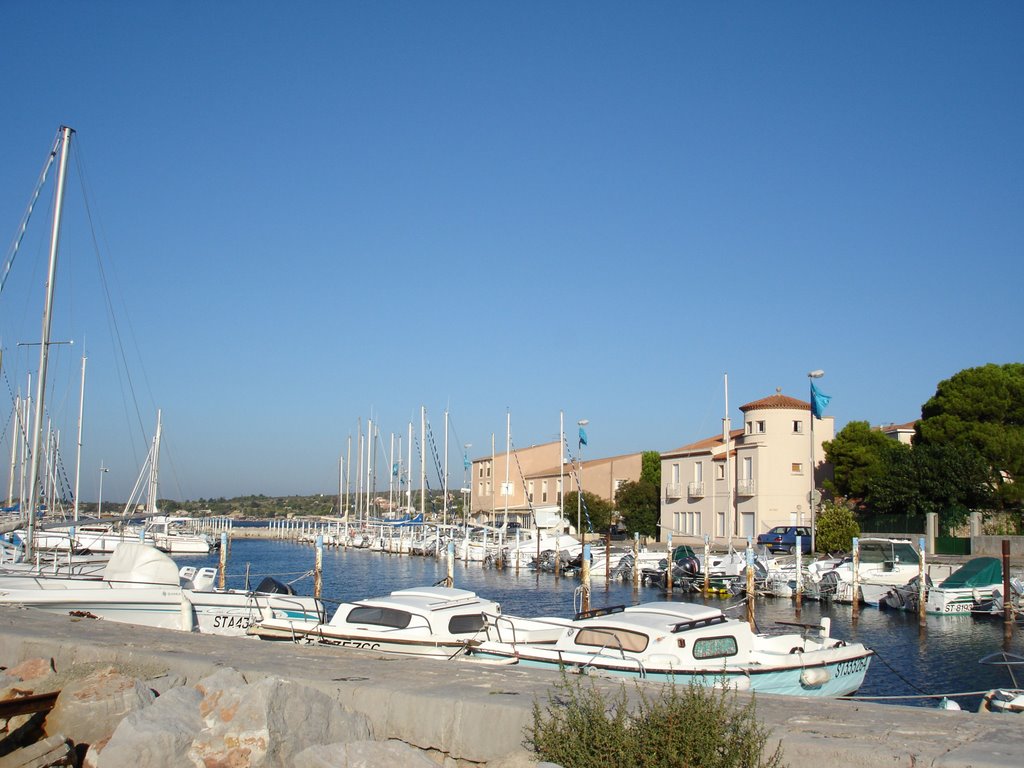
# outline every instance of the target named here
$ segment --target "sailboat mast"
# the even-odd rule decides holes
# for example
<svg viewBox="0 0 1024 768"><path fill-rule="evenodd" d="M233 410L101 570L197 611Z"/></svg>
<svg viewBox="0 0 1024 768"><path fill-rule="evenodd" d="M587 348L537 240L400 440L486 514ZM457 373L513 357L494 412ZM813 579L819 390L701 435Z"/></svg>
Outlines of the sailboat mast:
<svg viewBox="0 0 1024 768"><path fill-rule="evenodd" d="M420 451L421 456L420 469L420 513L425 523L426 475L426 469L425 446L426 423L425 406L421 406L421 418Z"/></svg>
<svg viewBox="0 0 1024 768"><path fill-rule="evenodd" d="M442 509L442 525L446 527L447 523L448 489L449 472L448 463L449 422L449 414L447 408L444 413L444 452L443 471L444 475Z"/></svg>
<svg viewBox="0 0 1024 768"><path fill-rule="evenodd" d="M162 427L162 415L160 410L158 410L156 432L153 441L153 446L152 457L150 465L149 492L149 496L147 504L147 512L150 514L157 514L158 479L159 475L159 457Z"/></svg>
<svg viewBox="0 0 1024 768"><path fill-rule="evenodd" d="M76 460L75 483L73 506L73 516L76 523L79 518L79 495L81 468L81 461L84 403L84 393L86 366L87 357L83 354L82 361L78 426Z"/></svg>
<svg viewBox="0 0 1024 768"><path fill-rule="evenodd" d="M33 552L40 448L40 427L43 419L48 351L52 321L53 300L62 212L72 131L68 126L61 126L61 153L55 192L54 212L52 223L48 273L42 327L34 422L35 428L32 440L30 475L29 479L27 536L25 545L26 559L30 559Z"/></svg>
<svg viewBox="0 0 1024 768"><path fill-rule="evenodd" d="M725 535L727 546L732 540L734 509L734 493L731 462L731 423L729 415L728 394L728 374L724 373L725 402L725 415L723 419L723 440L726 449L725 462L727 497L727 505L725 525Z"/></svg>

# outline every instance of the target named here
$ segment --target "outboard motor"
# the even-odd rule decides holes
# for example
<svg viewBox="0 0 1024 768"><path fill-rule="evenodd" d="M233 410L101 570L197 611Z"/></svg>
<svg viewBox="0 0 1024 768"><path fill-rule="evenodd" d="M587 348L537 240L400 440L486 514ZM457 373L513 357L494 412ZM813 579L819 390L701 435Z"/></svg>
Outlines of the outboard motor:
<svg viewBox="0 0 1024 768"><path fill-rule="evenodd" d="M272 577L267 576L260 582L255 591L263 593L295 595L295 592L291 586L282 583Z"/></svg>

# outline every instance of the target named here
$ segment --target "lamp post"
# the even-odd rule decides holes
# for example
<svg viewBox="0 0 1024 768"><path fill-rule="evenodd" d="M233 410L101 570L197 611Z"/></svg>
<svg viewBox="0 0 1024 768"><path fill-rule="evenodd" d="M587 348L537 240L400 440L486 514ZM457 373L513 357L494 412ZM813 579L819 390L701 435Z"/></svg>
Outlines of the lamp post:
<svg viewBox="0 0 1024 768"><path fill-rule="evenodd" d="M815 558L816 546L816 509L817 501L815 497L816 493L815 480L815 445L814 434L815 406L811 395L810 410L810 463L809 467L810 487L808 494L808 501L811 514L811 558ZM809 384L813 388L813 380L823 377L825 372L821 368L808 372Z"/></svg>
<svg viewBox="0 0 1024 768"><path fill-rule="evenodd" d="M99 470L100 474L99 479L98 502L97 507L97 518L101 517L102 513L102 494L104 474L109 472L109 468L104 467L101 460L101 466Z"/></svg>
<svg viewBox="0 0 1024 768"><path fill-rule="evenodd" d="M586 443L584 427L589 424L589 419L581 419L577 422L579 429L579 442L578 446L579 452L578 463L579 461L578 474L578 492L577 529L580 536L581 546L585 540L585 536L581 526L582 492L583 494L582 479L583 466L582 453L583 447Z"/></svg>

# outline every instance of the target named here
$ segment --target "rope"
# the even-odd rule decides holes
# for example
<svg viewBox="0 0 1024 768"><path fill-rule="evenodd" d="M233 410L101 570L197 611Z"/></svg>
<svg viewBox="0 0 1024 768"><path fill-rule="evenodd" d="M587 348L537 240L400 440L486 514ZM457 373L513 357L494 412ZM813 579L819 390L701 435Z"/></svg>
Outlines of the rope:
<svg viewBox="0 0 1024 768"><path fill-rule="evenodd" d="M593 533L593 527L590 519L585 497L582 491L582 486L580 480L575 471L575 460L569 447L567 439L563 435L563 440L565 444L566 451L570 460L570 476L575 480L578 491L577 491L584 516L586 520L588 533Z"/></svg>
<svg viewBox="0 0 1024 768"><path fill-rule="evenodd" d="M839 698L854 699L860 701L907 700L926 699L934 699L964 697L983 695L989 693L991 689L988 690L958 693L937 694L902 695L886 696L845 696Z"/></svg>
<svg viewBox="0 0 1024 768"><path fill-rule="evenodd" d="M910 688L919 692L923 696L929 696L929 694L925 694L924 691L901 674L876 652L875 653L876 658L888 668L892 673L906 684ZM913 696L909 698L919 698Z"/></svg>

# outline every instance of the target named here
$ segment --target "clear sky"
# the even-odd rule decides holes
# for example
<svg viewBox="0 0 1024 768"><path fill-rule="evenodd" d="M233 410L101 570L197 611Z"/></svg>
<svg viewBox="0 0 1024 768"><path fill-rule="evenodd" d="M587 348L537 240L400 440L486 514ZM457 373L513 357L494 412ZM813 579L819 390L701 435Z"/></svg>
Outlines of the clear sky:
<svg viewBox="0 0 1024 768"><path fill-rule="evenodd" d="M474 457L504 450L507 411L516 446L557 439L560 410L568 426L589 418L587 458L677 447L720 431L727 372L730 410L776 391L807 399L807 371L820 368L835 421L910 422L941 380L968 366L1021 361L1024 338L1024 4L1016 2L710 3L682 2L40 2L0 3L3 117L0 146L0 217L6 254L59 124L76 128L52 339L76 341L55 348L49 402L72 476L81 350L88 354L81 496L96 499L100 462L106 463L104 498L124 499L133 484L160 407L165 422L160 496L179 498L333 492L347 437L371 416L380 426L384 452L424 405L440 450L445 408L450 412L452 486L462 483L461 445ZM40 325L51 187L47 186L0 300L5 403L35 368ZM11 444L8 403L0 454ZM106 294L118 320L113 337Z"/></svg>

